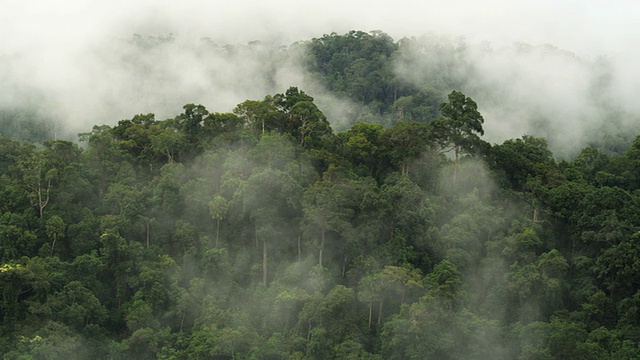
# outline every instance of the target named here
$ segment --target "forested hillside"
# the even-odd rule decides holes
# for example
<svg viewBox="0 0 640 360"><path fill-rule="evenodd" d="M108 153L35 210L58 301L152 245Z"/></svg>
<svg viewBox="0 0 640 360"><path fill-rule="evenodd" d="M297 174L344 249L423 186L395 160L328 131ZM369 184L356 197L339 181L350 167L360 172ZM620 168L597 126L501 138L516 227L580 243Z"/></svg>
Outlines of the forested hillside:
<svg viewBox="0 0 640 360"><path fill-rule="evenodd" d="M153 114L139 114L111 125L97 125L81 134L78 142L63 141L27 126L1 130L14 138L0 137L0 351L3 359L635 359L640 357L640 135L604 132L576 156L558 161L545 138L527 134L499 143L486 142L482 105L466 93L478 89L464 80L460 66L453 66L460 51L444 45L438 49L452 60L417 70L414 83L400 75L419 45L408 38L397 42L382 32L353 32L343 35L332 34L294 45L309 75L334 95L354 103L337 129L313 94L295 86L239 103L232 112L218 112L198 104L186 104L179 115L160 120ZM18 111L4 114L2 127L20 120ZM608 108L613 123L632 116Z"/></svg>

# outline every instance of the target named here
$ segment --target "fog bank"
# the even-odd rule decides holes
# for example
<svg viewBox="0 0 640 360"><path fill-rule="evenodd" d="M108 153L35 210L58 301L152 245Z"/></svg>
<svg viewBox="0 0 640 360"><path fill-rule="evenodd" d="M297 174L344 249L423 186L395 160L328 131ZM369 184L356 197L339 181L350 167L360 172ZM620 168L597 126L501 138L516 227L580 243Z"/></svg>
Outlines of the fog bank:
<svg viewBox="0 0 640 360"><path fill-rule="evenodd" d="M599 2L585 1L518 3L497 0L477 1L459 0L447 2L401 0L393 3L343 2L304 3L289 1L258 2L253 0L219 3L191 0L181 2L135 1L118 0L107 3L92 3L76 0L59 3L8 0L0 6L0 103L3 108L20 106L36 94L44 105L39 109L73 133L87 130L93 124L112 123L139 113L155 112L159 118L176 115L185 103L202 103L212 111L230 111L238 102L284 91L288 86L297 86L321 100L320 104L332 104L319 86L308 81L291 57L291 44L334 32L382 30L397 40L407 37L435 34L461 40L467 46L465 60L471 69L464 91L476 99L485 117L488 140L495 142L529 133L541 136L563 134L563 139L550 139L551 145L563 152L589 143L588 137L598 133L603 122L610 122L611 108L623 113L614 125L634 123L635 117L627 114L640 111L632 97L640 83L634 67L640 57L631 45L640 40L640 30L634 25L634 16L640 5L630 1ZM540 131L540 124L532 123L532 112L553 127ZM330 116L334 108L345 107L343 102L323 109ZM594 95L594 81L602 81L596 89L605 89Z"/></svg>

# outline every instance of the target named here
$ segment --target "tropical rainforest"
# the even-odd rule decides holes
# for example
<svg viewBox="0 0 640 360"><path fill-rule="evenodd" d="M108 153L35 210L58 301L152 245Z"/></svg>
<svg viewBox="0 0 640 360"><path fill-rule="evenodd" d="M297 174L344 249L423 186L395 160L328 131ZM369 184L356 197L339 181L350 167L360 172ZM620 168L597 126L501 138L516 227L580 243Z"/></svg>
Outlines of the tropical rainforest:
<svg viewBox="0 0 640 360"><path fill-rule="evenodd" d="M231 112L217 112L200 104L187 104L172 117L158 120L153 113L132 115L111 125L94 125L72 142L52 137L51 123L30 108L3 110L0 116L0 234L0 351L3 359L417 359L640 359L640 136L607 133L570 157L556 157L545 138L526 134L494 145L484 139L485 119L470 93L475 91L448 62L426 69L414 68L423 86L400 80L398 67L417 47L415 39L394 40L382 32L354 32L331 34L293 45L287 51L301 55L306 72L331 93L356 104L339 130L310 92L294 85L277 93L239 103ZM172 39L135 37L134 41L145 50ZM609 108L612 124L620 114Z"/></svg>

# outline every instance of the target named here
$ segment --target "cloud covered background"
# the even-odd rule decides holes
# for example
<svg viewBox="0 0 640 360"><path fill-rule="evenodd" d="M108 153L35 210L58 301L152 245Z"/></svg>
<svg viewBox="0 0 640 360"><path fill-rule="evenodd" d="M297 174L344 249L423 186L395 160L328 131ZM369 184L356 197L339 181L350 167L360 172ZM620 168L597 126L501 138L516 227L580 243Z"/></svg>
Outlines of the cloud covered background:
<svg viewBox="0 0 640 360"><path fill-rule="evenodd" d="M464 56L473 69L463 91L477 101L486 121L487 139L494 142L535 132L541 127L531 121L533 116L543 118L548 127L537 135L550 137L551 146L562 152L586 145L606 122L618 126L633 126L640 108L634 97L640 83L635 67L640 57L634 45L640 42L640 30L635 24L640 4L630 1L547 1L525 2L460 0L445 2L405 0L385 3L330 1L318 2L245 0L232 2L182 1L115 1L100 3L76 0L57 2L7 0L0 8L0 107L21 107L37 93L39 101L47 103L38 110L59 123L70 134L89 130L93 124L112 123L139 113L153 112L160 118L177 115L184 103L203 103L209 110L226 112L245 99L258 99L296 85L317 97L323 97L321 88L304 77L301 68L283 53L291 44L334 32L341 34L353 29L366 31L379 30L386 32L396 40L428 34L457 39L465 44ZM173 38L169 45L153 47L141 55L134 33L144 40ZM611 122L611 107L622 115ZM594 87L602 93L594 97ZM320 104L332 104L325 98Z"/></svg>

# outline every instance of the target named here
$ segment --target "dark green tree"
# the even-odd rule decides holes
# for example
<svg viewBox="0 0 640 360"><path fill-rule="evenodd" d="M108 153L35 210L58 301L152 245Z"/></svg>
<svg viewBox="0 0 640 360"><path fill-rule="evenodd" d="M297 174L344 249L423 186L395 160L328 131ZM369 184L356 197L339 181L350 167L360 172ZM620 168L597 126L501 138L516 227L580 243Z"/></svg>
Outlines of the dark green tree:
<svg viewBox="0 0 640 360"><path fill-rule="evenodd" d="M454 169L453 182L455 186L459 157L464 154L475 155L479 155L484 153L489 145L480 138L484 133L483 127L484 119L478 110L476 102L459 91L452 91L448 96L448 101L441 104L439 108L443 118L435 119L431 125L432 129L433 139L439 144L441 152L448 152L453 151L454 157Z"/></svg>

